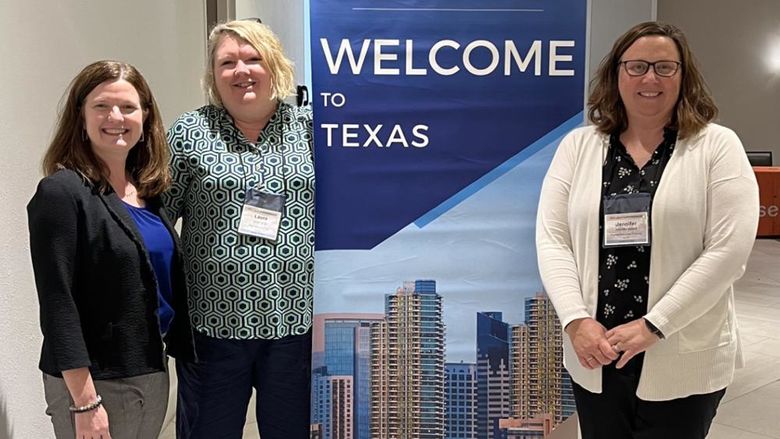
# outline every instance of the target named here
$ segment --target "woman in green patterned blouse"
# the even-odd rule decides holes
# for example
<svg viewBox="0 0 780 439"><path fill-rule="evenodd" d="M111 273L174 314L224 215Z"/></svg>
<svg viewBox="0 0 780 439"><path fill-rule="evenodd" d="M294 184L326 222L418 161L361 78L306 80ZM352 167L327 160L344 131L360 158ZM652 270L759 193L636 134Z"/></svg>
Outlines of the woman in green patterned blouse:
<svg viewBox="0 0 780 439"><path fill-rule="evenodd" d="M257 389L257 421L262 439L308 437L314 234L314 171L312 159L312 109L291 106L282 100L294 92L293 65L284 55L278 39L267 26L251 21L234 21L216 26L209 36L208 59L204 83L211 104L180 116L169 129L174 183L164 200L175 217L182 217L182 238L187 264L187 276L198 363L177 362L179 385L177 429L178 438L241 438L251 391Z"/></svg>

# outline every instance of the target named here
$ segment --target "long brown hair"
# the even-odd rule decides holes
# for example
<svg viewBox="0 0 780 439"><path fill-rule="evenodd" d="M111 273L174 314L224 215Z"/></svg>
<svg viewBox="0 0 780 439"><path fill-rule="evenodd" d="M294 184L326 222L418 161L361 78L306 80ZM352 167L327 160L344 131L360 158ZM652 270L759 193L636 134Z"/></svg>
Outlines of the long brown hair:
<svg viewBox="0 0 780 439"><path fill-rule="evenodd" d="M590 84L591 93L588 99L588 117L597 127L599 131L607 134L620 133L627 129L628 122L625 108L619 94L618 86L619 64L624 53L635 41L644 36L664 36L674 41L680 55L681 90L669 127L677 130L680 138L685 138L698 132L717 116L718 110L707 86L699 70L695 59L685 36L680 29L672 25L656 22L645 22L634 26L616 40L611 50L604 58Z"/></svg>
<svg viewBox="0 0 780 439"><path fill-rule="evenodd" d="M88 65L72 80L63 98L53 138L42 161L42 168L45 175L50 175L63 167L76 171L104 191L109 190L108 176L109 172L105 163L95 155L85 131L84 102L88 94L99 85L108 81L125 80L135 88L140 98L140 104L144 113L143 140L139 140L128 153L126 168L136 184L139 196L144 198L159 195L171 185L171 177L168 165L169 151L159 110L147 82L136 68L129 64L117 61L103 60Z"/></svg>

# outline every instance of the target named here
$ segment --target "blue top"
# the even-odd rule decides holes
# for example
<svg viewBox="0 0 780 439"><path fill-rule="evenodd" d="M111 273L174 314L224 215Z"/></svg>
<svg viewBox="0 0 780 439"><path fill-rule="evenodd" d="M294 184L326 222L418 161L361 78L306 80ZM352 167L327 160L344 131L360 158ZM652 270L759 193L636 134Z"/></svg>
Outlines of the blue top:
<svg viewBox="0 0 780 439"><path fill-rule="evenodd" d="M159 304L158 313L161 333L166 334L174 315L174 311L171 305L172 301L171 267L174 250L173 239L158 215L147 208L141 208L124 203L136 224L144 242L151 263L157 279Z"/></svg>

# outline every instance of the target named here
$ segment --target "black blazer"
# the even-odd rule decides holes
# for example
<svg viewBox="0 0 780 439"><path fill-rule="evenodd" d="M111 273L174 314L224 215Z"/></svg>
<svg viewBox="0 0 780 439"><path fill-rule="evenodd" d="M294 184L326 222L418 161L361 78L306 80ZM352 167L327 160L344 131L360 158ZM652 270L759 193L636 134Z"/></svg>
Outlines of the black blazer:
<svg viewBox="0 0 780 439"><path fill-rule="evenodd" d="M102 193L92 184L72 170L62 170L42 180L27 207L32 260L40 306L40 321L43 334L43 343L39 368L48 375L61 376L61 371L88 366L94 379L105 379L135 376L165 370L165 356L157 314L158 302L156 278L140 233L123 203L112 190ZM158 213L174 240L175 253L172 262L172 279L174 318L165 340L170 355L185 361L195 361L193 338L189 318L183 260L177 235L159 199L147 199L147 206Z"/></svg>

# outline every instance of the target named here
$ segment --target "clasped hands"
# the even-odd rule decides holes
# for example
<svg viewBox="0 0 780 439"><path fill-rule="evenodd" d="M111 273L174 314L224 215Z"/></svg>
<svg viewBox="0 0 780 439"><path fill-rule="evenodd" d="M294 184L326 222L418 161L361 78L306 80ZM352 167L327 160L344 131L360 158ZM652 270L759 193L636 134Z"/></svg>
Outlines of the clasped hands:
<svg viewBox="0 0 780 439"><path fill-rule="evenodd" d="M608 330L593 318L584 318L573 321L567 325L565 331L569 336L581 365L588 369L594 369L611 363L619 359L616 368L620 369L632 358L647 349L660 339L650 331L642 318L632 321Z"/></svg>

